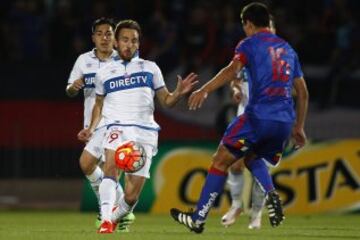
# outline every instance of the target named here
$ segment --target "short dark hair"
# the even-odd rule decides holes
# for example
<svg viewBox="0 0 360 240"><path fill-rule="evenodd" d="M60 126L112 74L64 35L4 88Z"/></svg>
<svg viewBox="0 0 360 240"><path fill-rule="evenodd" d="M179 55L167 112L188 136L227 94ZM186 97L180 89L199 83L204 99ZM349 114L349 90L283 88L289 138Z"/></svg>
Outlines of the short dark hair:
<svg viewBox="0 0 360 240"><path fill-rule="evenodd" d="M255 26L260 27L269 27L270 16L268 8L265 4L257 2L255 2L247 5L242 9L241 16L242 23L244 23L248 20L252 22Z"/></svg>
<svg viewBox="0 0 360 240"><path fill-rule="evenodd" d="M92 30L92 33L95 33L96 29L97 26L101 25L106 24L110 25L114 30L115 28L115 24L113 20L111 18L101 17L102 18L97 19L93 22L91 30Z"/></svg>
<svg viewBox="0 0 360 240"><path fill-rule="evenodd" d="M122 29L124 28L133 29L137 31L139 35L139 39L141 36L141 28L139 24L139 23L134 20L128 19L124 20L122 20L116 25L115 34L115 39L118 40L118 36L121 30Z"/></svg>

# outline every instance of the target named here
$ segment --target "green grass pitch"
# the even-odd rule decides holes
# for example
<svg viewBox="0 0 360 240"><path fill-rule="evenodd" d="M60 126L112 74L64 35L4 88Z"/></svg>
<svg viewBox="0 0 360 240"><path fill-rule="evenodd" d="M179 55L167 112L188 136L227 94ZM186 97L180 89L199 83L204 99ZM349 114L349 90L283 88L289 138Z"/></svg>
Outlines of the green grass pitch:
<svg viewBox="0 0 360 240"><path fill-rule="evenodd" d="M342 215L318 215L303 217L305 216L288 216L283 225L277 228L271 228L265 215L263 218L263 226L261 230L247 230L248 216L241 216L236 224L226 229L219 224L220 216L216 215L211 215L206 225L203 234L195 234L190 232L182 226L174 221L167 215L158 215L136 214L137 220L131 227L131 233L118 233L102 235L96 234L95 225L94 225L96 213L60 212L15 211L0 211L0 239L3 240L50 240L54 239L69 240L115 239L148 240L163 240L198 239L211 240L215 239L238 240L244 239L249 240L283 239L292 240L311 240L315 239L332 240L360 239L360 214Z"/></svg>

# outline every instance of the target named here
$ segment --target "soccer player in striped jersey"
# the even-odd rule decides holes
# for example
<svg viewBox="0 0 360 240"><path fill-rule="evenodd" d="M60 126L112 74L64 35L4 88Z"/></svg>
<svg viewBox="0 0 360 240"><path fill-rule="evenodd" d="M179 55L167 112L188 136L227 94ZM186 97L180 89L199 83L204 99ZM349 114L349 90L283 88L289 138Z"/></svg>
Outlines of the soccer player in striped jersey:
<svg viewBox="0 0 360 240"><path fill-rule="evenodd" d="M84 97L84 115L83 124L84 128L89 127L93 107L95 103L95 89L94 80L96 72L102 67L111 62L118 56L117 52L113 49L114 39L114 32L115 24L111 19L105 18L102 18L95 20L92 26L92 38L95 48L88 52L81 54L77 59L69 76L66 92L69 97L74 97L81 91L83 91ZM86 177L89 181L92 188L99 202L99 186L103 177L103 170L97 165L103 154L102 142L104 137L105 129L103 121L101 121L96 130L89 141L80 134L78 135L78 139L86 143L84 150L81 155L79 163L80 163L80 167ZM117 188L118 200L123 193L122 186L118 184ZM127 226L120 226L126 232ZM128 217L133 218L133 216Z"/></svg>
<svg viewBox="0 0 360 240"><path fill-rule="evenodd" d="M106 160L104 166L104 177L100 185L100 191L102 223L98 233L112 233L114 227L120 218L134 209L136 205L145 182L150 176L151 159L157 153L157 146L159 126L154 119L154 97L156 96L162 106L169 107L175 105L180 98L192 90L197 78L196 74L192 73L183 79L178 75L176 90L169 92L166 86L160 69L154 62L142 59L136 55L139 48L141 29L138 23L132 20L123 20L117 24L115 32L116 44L119 56L117 60L100 69L95 76L96 99L89 128L85 128L81 133L85 136L90 136L97 126L102 115L107 129L104 144ZM144 167L133 173L125 173L128 178L125 184L125 193L119 204L115 205L116 179L119 175L114 160L116 148L126 141L133 141L142 145L146 153L146 159Z"/></svg>
<svg viewBox="0 0 360 240"><path fill-rule="evenodd" d="M233 164L232 164L229 170L227 182L231 197L231 206L227 213L221 218L221 224L227 227L235 223L236 219L243 211L243 204L241 200L242 194L243 193L244 179L243 172L245 167L244 163L244 159L240 159ZM245 67L237 74L237 77L230 83L233 94L233 98L236 103L238 103L237 116L239 116L245 112L245 108L248 103L249 97L249 83L250 74ZM252 185L251 194L251 205L250 220L248 226L249 229L261 229L261 223L262 209L265 203L265 196L258 182L255 180ZM275 34L276 32L274 21L272 16L270 16L270 31ZM256 157L253 155L249 155L246 157Z"/></svg>
<svg viewBox="0 0 360 240"><path fill-rule="evenodd" d="M215 154L198 202L194 212L184 212L175 208L170 209L170 213L173 219L196 233L203 232L207 216L218 196L222 193L227 177L227 172L230 166L238 159L250 153L255 153L257 157L248 159L245 164L265 193L270 223L274 228L284 221L284 216L280 198L275 188L268 170L268 165L273 166L279 164L286 141L291 134L299 148L306 143L306 136L304 132L304 126L308 102L308 92L297 54L288 43L270 31L269 26L270 15L266 5L256 2L249 4L242 9L241 19L247 38L240 42L236 48L233 60L208 82L190 96L189 101L189 109L194 110L202 106L208 94L232 80L237 72L246 67L250 73L249 84L249 101L244 113L230 123L223 137ZM296 114L293 106L292 91L293 87L296 92Z"/></svg>

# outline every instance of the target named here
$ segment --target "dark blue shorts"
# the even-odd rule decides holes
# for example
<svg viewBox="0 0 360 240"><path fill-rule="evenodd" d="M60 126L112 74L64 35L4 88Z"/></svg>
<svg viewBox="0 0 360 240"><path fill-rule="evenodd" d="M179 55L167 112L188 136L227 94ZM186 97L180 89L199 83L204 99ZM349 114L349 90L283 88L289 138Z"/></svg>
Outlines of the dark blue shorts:
<svg viewBox="0 0 360 240"><path fill-rule="evenodd" d="M277 165L281 158L292 129L293 123L284 122L251 118L244 114L236 118L230 123L225 132L221 141L222 144L237 158L241 158L248 152L254 152L258 158L263 158L273 165Z"/></svg>

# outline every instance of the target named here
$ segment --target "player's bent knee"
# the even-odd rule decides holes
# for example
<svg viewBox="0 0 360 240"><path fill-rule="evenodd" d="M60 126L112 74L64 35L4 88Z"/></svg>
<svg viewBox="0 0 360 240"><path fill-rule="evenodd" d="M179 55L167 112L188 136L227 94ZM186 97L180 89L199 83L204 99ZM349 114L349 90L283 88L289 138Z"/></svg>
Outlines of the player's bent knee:
<svg viewBox="0 0 360 240"><path fill-rule="evenodd" d="M220 146L216 152L213 156L213 161L212 166L222 171L227 171L229 168L235 161L236 160L234 156L232 156L229 152L224 146Z"/></svg>
<svg viewBox="0 0 360 240"><path fill-rule="evenodd" d="M104 175L113 177L113 178L117 179L119 176L119 172L114 163L115 162L107 159L106 160L102 168L103 168Z"/></svg>
<svg viewBox="0 0 360 240"><path fill-rule="evenodd" d="M106 163L103 167L103 171L105 176L110 176L116 179L118 178L119 174L118 170L116 169L115 165L106 165Z"/></svg>
<svg viewBox="0 0 360 240"><path fill-rule="evenodd" d="M212 166L219 170L223 171L227 171L230 166L231 165L227 163L226 159L222 158L221 156L215 155L214 154L213 159Z"/></svg>
<svg viewBox="0 0 360 240"><path fill-rule="evenodd" d="M236 162L231 165L230 170L231 172L235 174L239 174L243 172L245 167L243 160L237 160Z"/></svg>
<svg viewBox="0 0 360 240"><path fill-rule="evenodd" d="M91 154L86 151L84 151L81 156L79 160L79 164L81 169L85 175L89 175L93 173L97 165L97 161L96 157L92 156Z"/></svg>

